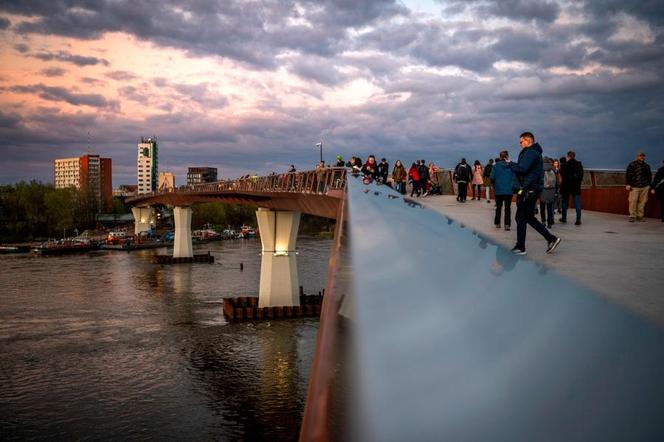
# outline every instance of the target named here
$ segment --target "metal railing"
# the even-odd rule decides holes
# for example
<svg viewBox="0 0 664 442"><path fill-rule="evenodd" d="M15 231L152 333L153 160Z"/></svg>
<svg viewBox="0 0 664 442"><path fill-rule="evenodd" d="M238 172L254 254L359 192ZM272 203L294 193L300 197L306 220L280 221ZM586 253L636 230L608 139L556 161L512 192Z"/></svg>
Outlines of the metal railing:
<svg viewBox="0 0 664 442"><path fill-rule="evenodd" d="M326 194L332 190L345 190L347 168L325 168L318 171L310 171L296 172L263 176L255 176L245 177L233 180L227 180L201 184L180 186L179 188L139 195L139 197L146 197L172 193L189 194L207 192L234 191L243 192L282 192L316 194Z"/></svg>

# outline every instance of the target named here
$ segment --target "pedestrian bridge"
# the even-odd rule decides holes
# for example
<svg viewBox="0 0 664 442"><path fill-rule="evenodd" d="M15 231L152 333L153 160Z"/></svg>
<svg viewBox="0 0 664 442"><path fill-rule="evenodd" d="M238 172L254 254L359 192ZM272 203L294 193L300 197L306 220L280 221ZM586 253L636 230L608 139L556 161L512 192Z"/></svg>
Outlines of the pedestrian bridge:
<svg viewBox="0 0 664 442"><path fill-rule="evenodd" d="M441 207L439 213L380 184L365 184L358 178L328 171L320 175L305 172L300 180L284 175L231 182L135 198L133 204L168 203L181 207L206 200L258 205L259 227L268 231L263 255L278 256L269 223L278 231L285 222L292 237L294 220L280 221L278 213L314 213L310 201L323 198L330 207L324 212L337 219L334 245L328 268L328 277L300 440L661 440L664 436L664 378L664 328L549 268L545 263L511 255L505 245ZM606 274L630 270L606 268ZM657 255L645 259L661 260Z"/></svg>

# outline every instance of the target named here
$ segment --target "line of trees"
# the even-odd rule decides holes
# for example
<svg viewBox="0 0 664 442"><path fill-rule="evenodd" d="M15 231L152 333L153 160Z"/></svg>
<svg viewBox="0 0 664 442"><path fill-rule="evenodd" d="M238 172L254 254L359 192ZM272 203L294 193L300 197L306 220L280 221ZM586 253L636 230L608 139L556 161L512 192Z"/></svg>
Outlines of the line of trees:
<svg viewBox="0 0 664 442"><path fill-rule="evenodd" d="M62 236L63 234L72 235L75 229L81 231L95 227L98 209L95 199L89 197L87 192L72 188L57 189L51 184L45 184L38 181L22 182L12 185L0 185L0 241L31 241L36 239ZM120 200L114 201L114 212L121 213L126 213L127 209Z"/></svg>

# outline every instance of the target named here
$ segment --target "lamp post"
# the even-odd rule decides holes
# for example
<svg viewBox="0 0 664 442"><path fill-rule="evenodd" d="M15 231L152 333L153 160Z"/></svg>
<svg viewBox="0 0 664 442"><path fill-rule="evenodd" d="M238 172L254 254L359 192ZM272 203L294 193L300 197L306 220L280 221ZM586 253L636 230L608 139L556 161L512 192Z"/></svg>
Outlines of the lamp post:
<svg viewBox="0 0 664 442"><path fill-rule="evenodd" d="M322 164L323 160L323 153L322 155L323 143L321 139L321 142L317 143L316 146L320 148L320 161Z"/></svg>

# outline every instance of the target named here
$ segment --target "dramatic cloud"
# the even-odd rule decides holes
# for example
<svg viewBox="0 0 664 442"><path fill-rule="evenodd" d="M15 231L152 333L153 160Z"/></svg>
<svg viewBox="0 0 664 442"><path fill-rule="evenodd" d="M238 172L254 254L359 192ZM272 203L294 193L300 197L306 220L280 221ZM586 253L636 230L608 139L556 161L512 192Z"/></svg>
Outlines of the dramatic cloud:
<svg viewBox="0 0 664 442"><path fill-rule="evenodd" d="M51 180L52 158L81 154L90 131L95 148L114 159L115 184L135 181L135 145L141 135L158 135L161 167L185 175L187 164L219 166L224 177L284 170L291 163L306 169L318 160L315 144L323 139L325 158L371 153L407 162L420 157L450 167L462 156L483 161L505 148L516 154L516 137L524 130L533 130L549 155L559 156L573 147L587 167L623 168L636 149L648 149L650 159L664 157L664 6L663 2L604 0L369 0L355 3L344 0L117 1L105 0L31 1L7 0L0 3L0 85L0 156L13 159L11 170L0 170L0 181L34 177Z"/></svg>
<svg viewBox="0 0 664 442"><path fill-rule="evenodd" d="M63 51L60 51L55 53L47 52L42 52L29 55L31 56L44 61L51 61L53 60L72 63L78 66L93 66L99 64L109 66L109 61L90 56L83 56L71 54Z"/></svg>
<svg viewBox="0 0 664 442"><path fill-rule="evenodd" d="M111 107L116 108L117 104L106 99L103 95L97 94L80 94L74 93L64 88L58 87L50 87L43 84L38 84L27 86L15 86L8 88L9 91L21 94L36 94L43 99L51 101L62 101L77 106L84 105L99 108Z"/></svg>
<svg viewBox="0 0 664 442"><path fill-rule="evenodd" d="M47 68L40 71L41 74L48 77L59 77L64 75L67 71L64 69L56 67L49 67L51 68Z"/></svg>

